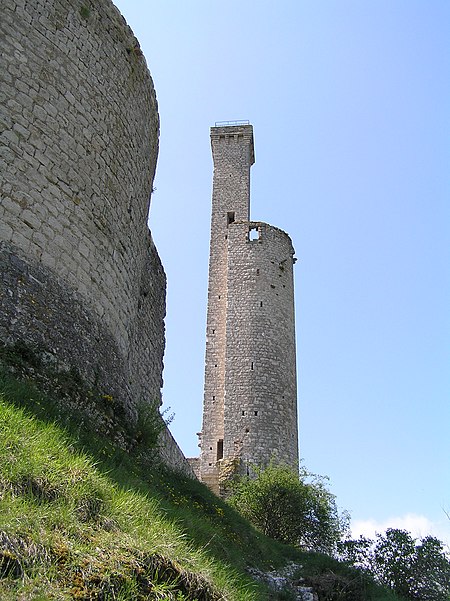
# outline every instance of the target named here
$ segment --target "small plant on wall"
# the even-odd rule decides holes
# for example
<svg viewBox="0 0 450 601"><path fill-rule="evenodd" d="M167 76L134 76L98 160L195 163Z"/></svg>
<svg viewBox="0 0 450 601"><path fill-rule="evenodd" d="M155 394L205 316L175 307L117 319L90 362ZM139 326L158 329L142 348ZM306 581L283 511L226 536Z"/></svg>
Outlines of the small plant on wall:
<svg viewBox="0 0 450 601"><path fill-rule="evenodd" d="M89 7L85 5L82 5L80 8L80 16L85 20L87 20L90 16L91 12Z"/></svg>

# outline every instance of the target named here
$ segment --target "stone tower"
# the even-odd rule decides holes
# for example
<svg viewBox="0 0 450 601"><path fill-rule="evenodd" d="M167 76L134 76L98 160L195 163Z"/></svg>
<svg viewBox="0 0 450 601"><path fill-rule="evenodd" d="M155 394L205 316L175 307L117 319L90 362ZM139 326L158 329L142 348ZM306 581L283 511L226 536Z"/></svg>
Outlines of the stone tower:
<svg viewBox="0 0 450 601"><path fill-rule="evenodd" d="M250 169L254 161L253 128L248 122L211 127L211 142L214 165L209 274L203 424L200 440L201 452L199 470L200 479L216 492L221 492L221 484L232 472L249 473L252 465L265 465L272 459L294 466L298 463L296 368L293 273L294 251L290 237L279 229L261 222L250 221Z"/></svg>

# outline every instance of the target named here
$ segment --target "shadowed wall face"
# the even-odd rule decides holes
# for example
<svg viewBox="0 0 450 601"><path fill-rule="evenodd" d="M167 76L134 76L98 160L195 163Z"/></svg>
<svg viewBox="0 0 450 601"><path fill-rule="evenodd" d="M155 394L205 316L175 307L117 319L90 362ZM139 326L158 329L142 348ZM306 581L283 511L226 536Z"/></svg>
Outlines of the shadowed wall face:
<svg viewBox="0 0 450 601"><path fill-rule="evenodd" d="M2 282L0 302L0 336L5 343L21 339L49 350L62 365L76 367L86 379L118 396L131 419L136 415L136 401L160 399L164 345L165 275L146 223L158 150L159 121L153 84L137 41L121 15L109 0L88 3L62 0L17 0L4 4L0 26L2 50L1 156L0 259Z"/></svg>

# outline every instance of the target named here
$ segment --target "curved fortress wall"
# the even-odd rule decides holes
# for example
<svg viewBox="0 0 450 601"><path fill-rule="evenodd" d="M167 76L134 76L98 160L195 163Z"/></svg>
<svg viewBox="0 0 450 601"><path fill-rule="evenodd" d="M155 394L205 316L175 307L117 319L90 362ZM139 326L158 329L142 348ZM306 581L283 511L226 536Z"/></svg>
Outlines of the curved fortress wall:
<svg viewBox="0 0 450 601"><path fill-rule="evenodd" d="M89 382L94 382L121 400L130 419L134 419L138 401L160 399L164 348L165 274L146 224L158 150L159 121L153 84L137 41L121 15L109 0L12 0L3 6L0 30L2 52L1 87L0 230L2 282L0 316L0 337L8 343L20 339L48 348L64 365L77 367Z"/></svg>
<svg viewBox="0 0 450 601"><path fill-rule="evenodd" d="M273 458L296 467L298 459L297 408L293 278L293 247L288 235L271 225L249 221L250 189L250 168L254 161L253 131L251 124L210 128L214 164L208 298L207 333L203 418L199 472L201 479L217 492L221 490L221 482L236 469L242 473L250 471L252 465L265 465Z"/></svg>

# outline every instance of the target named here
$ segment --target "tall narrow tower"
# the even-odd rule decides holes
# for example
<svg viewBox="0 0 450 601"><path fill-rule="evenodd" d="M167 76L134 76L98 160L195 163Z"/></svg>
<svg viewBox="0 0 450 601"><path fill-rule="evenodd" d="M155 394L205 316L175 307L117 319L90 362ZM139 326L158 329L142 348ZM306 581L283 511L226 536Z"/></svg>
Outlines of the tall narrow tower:
<svg viewBox="0 0 450 601"><path fill-rule="evenodd" d="M277 228L261 222L250 221L250 168L254 161L253 129L251 125L239 123L211 128L211 142L214 165L209 274L203 424L201 435L200 478L216 492L220 492L222 483L232 472L249 473L253 465L265 465L272 459L294 466L298 463L297 405L293 275L294 251L289 236Z"/></svg>

